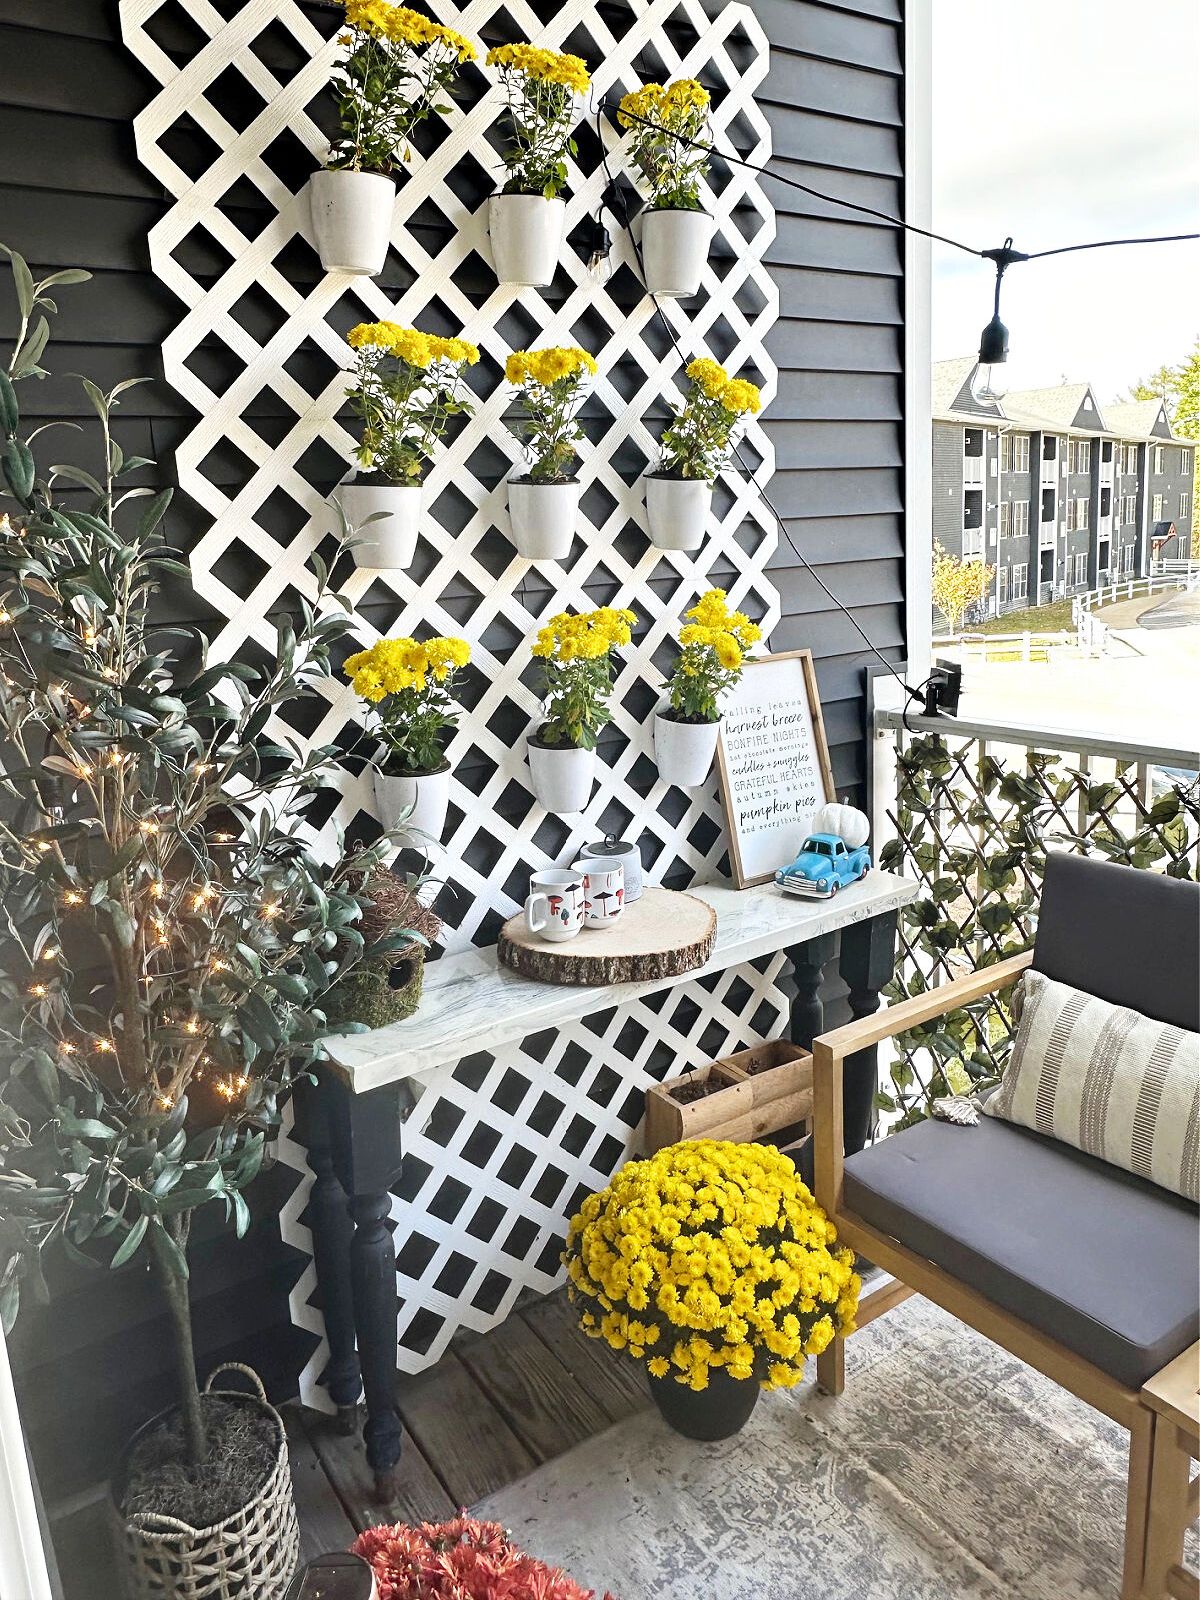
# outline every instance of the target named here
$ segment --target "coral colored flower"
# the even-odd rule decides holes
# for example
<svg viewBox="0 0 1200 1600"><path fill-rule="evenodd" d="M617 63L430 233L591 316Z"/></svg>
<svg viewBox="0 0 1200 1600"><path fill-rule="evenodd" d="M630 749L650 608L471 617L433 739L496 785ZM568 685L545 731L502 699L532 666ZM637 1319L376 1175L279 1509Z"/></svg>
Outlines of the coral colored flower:
<svg viewBox="0 0 1200 1600"><path fill-rule="evenodd" d="M594 1600L594 1591L586 1590L566 1574L519 1549L498 1524L478 1522L464 1516L436 1524L378 1526L362 1533L350 1549L369 1562L374 1572L380 1600Z"/></svg>

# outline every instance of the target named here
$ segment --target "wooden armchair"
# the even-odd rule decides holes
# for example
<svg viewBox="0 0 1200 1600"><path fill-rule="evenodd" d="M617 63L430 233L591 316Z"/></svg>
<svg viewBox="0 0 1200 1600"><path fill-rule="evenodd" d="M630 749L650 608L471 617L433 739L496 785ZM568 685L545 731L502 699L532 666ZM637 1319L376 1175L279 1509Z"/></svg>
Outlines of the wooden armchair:
<svg viewBox="0 0 1200 1600"><path fill-rule="evenodd" d="M920 1293L1130 1430L1130 1448L1122 1600L1142 1597L1157 1411L1143 1398L1142 1387L1200 1338L1200 1291L1197 1286L1197 1208L1189 1202L1054 1140L991 1117L968 1129L931 1119L843 1157L842 1063L856 1052L1010 986L1027 967L1178 1026L1200 1031L1200 894L1195 885L1061 854L1047 863L1036 948L825 1035L814 1042L814 1160L816 1196L834 1222L840 1238L896 1280L861 1302L858 1324L861 1328L913 1292ZM837 1339L818 1360L818 1384L834 1396L844 1389L844 1347ZM1108 1262L1137 1260L1139 1270L1117 1282Z"/></svg>

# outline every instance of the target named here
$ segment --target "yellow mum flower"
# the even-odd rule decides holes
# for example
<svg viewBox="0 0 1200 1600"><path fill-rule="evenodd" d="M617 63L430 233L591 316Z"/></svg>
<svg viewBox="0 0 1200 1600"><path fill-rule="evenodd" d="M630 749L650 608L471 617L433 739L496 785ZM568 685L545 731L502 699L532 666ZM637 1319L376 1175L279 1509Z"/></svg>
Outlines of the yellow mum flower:
<svg viewBox="0 0 1200 1600"><path fill-rule="evenodd" d="M585 93L590 85L590 76L585 62L576 55L555 52L539 48L526 42L495 47L488 51L487 64L544 82L566 87L575 93Z"/></svg>
<svg viewBox="0 0 1200 1600"><path fill-rule="evenodd" d="M354 349L374 348L384 351L390 349L392 324L385 322L377 323L361 323L352 328L346 336L348 344Z"/></svg>
<svg viewBox="0 0 1200 1600"><path fill-rule="evenodd" d="M585 372L595 375L598 369L595 357L579 347L551 347L546 349L531 352L523 351L513 352L506 360L505 375L508 382L516 387L522 387L531 382L547 387L565 378L580 375Z"/></svg>
<svg viewBox="0 0 1200 1600"><path fill-rule="evenodd" d="M741 666L743 658L741 649L736 639L730 634L721 634L718 638L714 647L718 660L723 668L730 671L735 670Z"/></svg>
<svg viewBox="0 0 1200 1600"><path fill-rule="evenodd" d="M717 399L730 380L725 368L711 358L701 357L690 362L686 368L686 376L694 382L709 399Z"/></svg>
<svg viewBox="0 0 1200 1600"><path fill-rule="evenodd" d="M759 387L746 379L731 379L721 389L717 397L726 409L738 415L756 414L761 410L762 402Z"/></svg>

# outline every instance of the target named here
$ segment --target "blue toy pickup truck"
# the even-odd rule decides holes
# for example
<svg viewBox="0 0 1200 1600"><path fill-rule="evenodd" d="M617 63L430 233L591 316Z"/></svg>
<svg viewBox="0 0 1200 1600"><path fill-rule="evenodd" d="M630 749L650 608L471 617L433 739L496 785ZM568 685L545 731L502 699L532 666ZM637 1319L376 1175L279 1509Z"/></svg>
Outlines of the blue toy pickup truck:
<svg viewBox="0 0 1200 1600"><path fill-rule="evenodd" d="M841 888L865 876L871 865L869 849L864 845L851 850L843 839L834 834L816 833L806 839L799 854L791 864L775 872L774 881L785 892L817 898L831 898Z"/></svg>

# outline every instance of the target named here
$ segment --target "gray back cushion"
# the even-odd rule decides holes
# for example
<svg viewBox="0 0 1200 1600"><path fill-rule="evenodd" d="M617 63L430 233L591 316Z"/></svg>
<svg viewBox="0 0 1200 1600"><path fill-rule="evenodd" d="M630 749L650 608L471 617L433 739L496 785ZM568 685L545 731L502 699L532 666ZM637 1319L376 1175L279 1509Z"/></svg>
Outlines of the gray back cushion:
<svg viewBox="0 0 1200 1600"><path fill-rule="evenodd" d="M1200 1032L1200 885L1168 877L1159 872L1121 866L1055 850L1047 855L1033 966L1049 978L1182 1029Z"/></svg>

